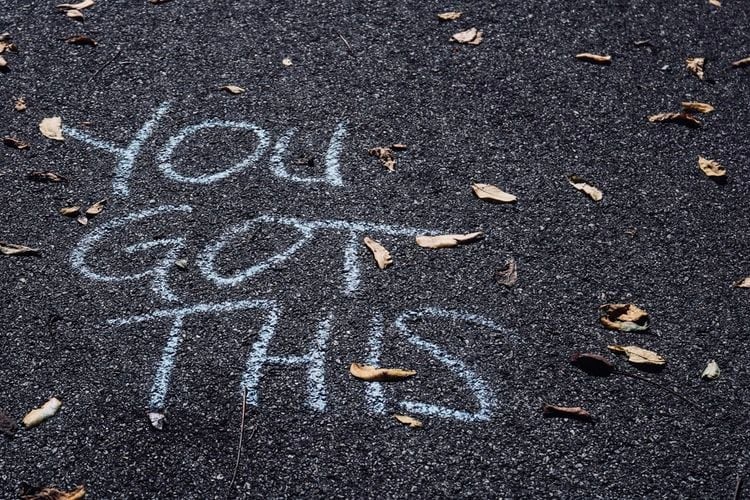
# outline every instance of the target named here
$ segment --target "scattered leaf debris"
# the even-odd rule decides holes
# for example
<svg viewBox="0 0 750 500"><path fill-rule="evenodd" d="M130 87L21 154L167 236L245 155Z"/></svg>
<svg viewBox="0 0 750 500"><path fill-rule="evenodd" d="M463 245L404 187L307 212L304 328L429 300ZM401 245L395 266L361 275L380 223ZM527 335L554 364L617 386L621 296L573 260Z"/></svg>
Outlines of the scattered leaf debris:
<svg viewBox="0 0 750 500"><path fill-rule="evenodd" d="M685 112L668 112L664 113L660 113L648 116L648 121L652 123L659 123L668 122L681 124L693 128L700 127L702 123L697 118L690 114Z"/></svg>
<svg viewBox="0 0 750 500"><path fill-rule="evenodd" d="M614 365L604 356L594 353L582 353L576 352L571 355L570 360L571 363L583 371L590 375L604 377L608 376L614 372Z"/></svg>
<svg viewBox="0 0 750 500"><path fill-rule="evenodd" d="M405 379L416 375L416 371L397 368L381 368L369 365L356 363L352 363L350 367L350 373L356 378L367 381L396 381Z"/></svg>
<svg viewBox="0 0 750 500"><path fill-rule="evenodd" d="M477 232L462 234L451 234L432 236L416 236L416 243L421 247L434 249L455 247L460 244L472 242L483 236L483 232L479 231Z"/></svg>
<svg viewBox="0 0 750 500"><path fill-rule="evenodd" d="M720 375L720 369L718 365L715 360L711 360L707 363L706 367L701 374L701 379L713 380L717 379Z"/></svg>
<svg viewBox="0 0 750 500"><path fill-rule="evenodd" d="M221 90L224 90L231 94L236 95L241 94L246 92L246 89L235 85L225 85L221 87Z"/></svg>
<svg viewBox="0 0 750 500"><path fill-rule="evenodd" d="M704 70L705 58L701 57L697 58L690 58L686 59L686 65L687 69L695 75L701 80L704 80Z"/></svg>
<svg viewBox="0 0 750 500"><path fill-rule="evenodd" d="M634 364L638 364L660 366L665 364L666 360L655 352L634 346L609 345L608 348L613 352L627 355L628 361Z"/></svg>
<svg viewBox="0 0 750 500"><path fill-rule="evenodd" d="M602 200L603 196L602 191L590 184L580 177L576 175L570 175L567 177L570 184L578 190L583 192L587 195L593 200L598 202Z"/></svg>
<svg viewBox="0 0 750 500"><path fill-rule="evenodd" d="M12 256L15 255L33 255L39 253L39 249L33 248L23 245L16 244L0 241L0 254Z"/></svg>
<svg viewBox="0 0 750 500"><path fill-rule="evenodd" d="M479 45L483 40L483 33L475 28L473 27L469 29L461 32L453 34L449 41L456 42L462 44L475 45Z"/></svg>
<svg viewBox="0 0 750 500"><path fill-rule="evenodd" d="M20 97L15 99L14 105L14 109L18 112L23 112L27 109L27 105L24 97Z"/></svg>
<svg viewBox="0 0 750 500"><path fill-rule="evenodd" d="M15 434L18 429L16 422L11 418L0 408L0 433L4 434L11 437Z"/></svg>
<svg viewBox="0 0 750 500"><path fill-rule="evenodd" d="M57 116L45 118L39 123L39 129L42 134L47 138L60 141L64 141L64 138L62 134L62 124L61 117Z"/></svg>
<svg viewBox="0 0 750 500"><path fill-rule="evenodd" d="M697 112L706 114L714 111L715 109L711 104L693 101L686 102L682 102L681 105L685 112Z"/></svg>
<svg viewBox="0 0 750 500"><path fill-rule="evenodd" d="M81 209L81 206L70 206L66 207L63 207L58 210L59 213L64 216L69 217L73 217L78 215Z"/></svg>
<svg viewBox="0 0 750 500"><path fill-rule="evenodd" d="M437 14L438 19L442 21L453 21L459 19L462 15L463 13L459 11L448 11L450 12L445 12Z"/></svg>
<svg viewBox="0 0 750 500"><path fill-rule="evenodd" d="M491 184L475 183L471 186L474 193L479 199L492 202L501 203L512 203L518 200L516 196L503 191L498 187Z"/></svg>
<svg viewBox="0 0 750 500"><path fill-rule="evenodd" d="M750 288L750 277L745 277L745 278L738 280L737 281L733 283L733 287L738 288Z"/></svg>
<svg viewBox="0 0 750 500"><path fill-rule="evenodd" d="M368 154L371 156L374 156L381 160L382 163L389 172L395 171L396 163L395 157L391 148L387 147L376 147L368 150Z"/></svg>
<svg viewBox="0 0 750 500"><path fill-rule="evenodd" d="M86 35L77 34L68 37L64 41L69 44L76 45L82 45L93 46L91 47L97 46L97 42L92 38Z"/></svg>
<svg viewBox="0 0 750 500"><path fill-rule="evenodd" d="M55 415L61 406L62 404L60 400L54 397L49 400L41 407L30 411L23 419L23 425L27 428L31 428L40 424Z"/></svg>
<svg viewBox="0 0 750 500"><path fill-rule="evenodd" d="M287 57L283 59L282 60L282 65L286 67L289 67L293 65L293 62L291 58Z"/></svg>
<svg viewBox="0 0 750 500"><path fill-rule="evenodd" d="M726 176L726 168L724 167L714 160L709 159L699 156L698 159L698 164L700 169L705 175L709 177L713 177L717 178Z"/></svg>
<svg viewBox="0 0 750 500"><path fill-rule="evenodd" d="M731 66L735 68L739 68L744 67L750 65L750 57L747 57L742 59L735 61L731 63Z"/></svg>
<svg viewBox="0 0 750 500"><path fill-rule="evenodd" d="M21 150L27 149L31 146L29 143L21 140L14 137L8 136L4 136L2 140L5 145L13 148Z"/></svg>
<svg viewBox="0 0 750 500"><path fill-rule="evenodd" d="M633 304L605 304L600 307L600 322L605 328L627 332L643 331L648 330L650 321L648 313L644 310Z"/></svg>
<svg viewBox="0 0 750 500"><path fill-rule="evenodd" d="M382 246L379 242L366 236L364 240L365 245L370 249L378 266L381 270L385 269L393 263L391 255L386 248Z"/></svg>
<svg viewBox="0 0 750 500"><path fill-rule="evenodd" d="M68 491L63 491L53 487L23 487L20 496L21 500L81 500L86 496L86 492L84 486L77 486L74 490Z"/></svg>
<svg viewBox="0 0 750 500"><path fill-rule="evenodd" d="M54 172L48 171L34 171L27 174L27 178L32 181L50 183L58 183L65 182L67 179L61 175Z"/></svg>
<svg viewBox="0 0 750 500"><path fill-rule="evenodd" d="M498 283L504 286L509 287L513 286L517 281L517 264L515 259L511 258L505 262L505 266L501 269L497 270L495 274L495 278Z"/></svg>
<svg viewBox="0 0 750 500"><path fill-rule="evenodd" d="M580 53L575 55L576 59L597 64L603 65L607 65L611 63L612 57L609 55L605 55L590 53Z"/></svg>
<svg viewBox="0 0 750 500"><path fill-rule="evenodd" d="M159 431L163 430L164 420L165 422L165 416L163 413L155 412L149 412L148 415L149 420L152 427Z"/></svg>
<svg viewBox="0 0 750 500"><path fill-rule="evenodd" d="M82 1L74 4L66 3L60 4L56 6L58 9L69 10L76 10L81 11L87 8L89 8L95 5L94 0L82 0Z"/></svg>
<svg viewBox="0 0 750 500"><path fill-rule="evenodd" d="M569 418L588 421L592 420L592 416L588 411L581 407L567 407L547 404L545 403L542 408L543 416L546 417L556 417Z"/></svg>
<svg viewBox="0 0 750 500"><path fill-rule="evenodd" d="M423 423L419 420L409 416L397 414L394 414L393 417L402 424L407 425L411 428L423 428Z"/></svg>
<svg viewBox="0 0 750 500"><path fill-rule="evenodd" d="M108 200L106 198L94 203L85 210L85 216L92 217L98 215L103 211L106 204Z"/></svg>

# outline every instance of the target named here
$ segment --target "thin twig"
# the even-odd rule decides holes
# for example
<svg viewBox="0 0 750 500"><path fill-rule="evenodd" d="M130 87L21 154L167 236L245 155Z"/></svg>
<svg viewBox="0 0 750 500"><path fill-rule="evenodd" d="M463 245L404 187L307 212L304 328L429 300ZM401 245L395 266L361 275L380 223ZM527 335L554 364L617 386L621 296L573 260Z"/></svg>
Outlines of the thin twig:
<svg viewBox="0 0 750 500"><path fill-rule="evenodd" d="M684 396L678 392L670 388L657 383L649 379L642 376L636 374L618 371L618 373L631 378L643 381L656 387L663 390L667 391L689 404L701 410L701 406Z"/></svg>
<svg viewBox="0 0 750 500"><path fill-rule="evenodd" d="M340 34L342 33L337 33L338 35L343 41L347 47L350 52L353 52L353 50L351 46L347 40Z"/></svg>
<svg viewBox="0 0 750 500"><path fill-rule="evenodd" d="M103 65L97 69L97 71L92 75L88 81L89 82L90 82L102 71L111 64L119 57L122 52L122 48L118 48L118 49L115 55Z"/></svg>
<svg viewBox="0 0 750 500"><path fill-rule="evenodd" d="M743 477L739 474L738 473L734 496L734 500L739 500L741 495L742 488L743 482Z"/></svg>
<svg viewBox="0 0 750 500"><path fill-rule="evenodd" d="M239 440L236 461L233 472L229 487L230 488L232 487L235 481L241 457L243 441L244 428L246 407L247 395L247 387L243 386L243 394L242 409L240 429Z"/></svg>

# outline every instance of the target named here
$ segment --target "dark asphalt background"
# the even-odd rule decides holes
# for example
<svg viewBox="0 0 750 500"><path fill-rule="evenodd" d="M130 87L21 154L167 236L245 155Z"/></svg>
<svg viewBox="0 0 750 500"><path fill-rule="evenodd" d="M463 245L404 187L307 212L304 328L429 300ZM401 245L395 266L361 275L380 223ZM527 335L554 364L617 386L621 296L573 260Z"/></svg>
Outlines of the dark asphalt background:
<svg viewBox="0 0 750 500"><path fill-rule="evenodd" d="M729 285L749 274L748 72L728 64L749 54L750 4L729 0L718 10L704 0L436 2L335 1L259 2L176 0L156 7L141 0L108 0L87 10L84 26L69 20L49 2L7 2L0 11L0 32L9 31L20 52L6 55L11 70L0 74L0 133L31 140L27 152L0 147L1 240L40 247L41 257L1 257L2 309L0 316L0 408L18 420L53 395L64 401L59 415L35 429L0 439L0 498L15 498L20 482L64 487L85 484L91 498L400 497L731 498L750 461L748 426L748 292ZM367 221L460 231L485 230L488 236L479 243L444 251L425 251L404 238L377 237L395 255L393 268L379 272L363 246L362 288L350 299L339 293L343 235L330 234L285 264L236 289L217 289L194 268L172 275L171 285L189 303L246 298L276 298L285 310L271 350L279 355L305 352L320 318L336 314L326 359L328 410L323 415L304 408L305 371L270 368L262 382L260 407L248 409L243 455L234 487L229 487L237 447L241 399L239 381L260 321L257 312L191 318L173 376L164 432L152 430L145 415L153 373L168 333L166 321L112 329L104 321L164 307L144 282L106 284L87 280L70 267L69 253L83 236L110 220L157 204L192 204L193 217L154 218L103 244L95 254L115 270L144 269L147 263L116 254L123 244L180 233L189 239L184 255L189 261L227 226L263 213ZM402 310L434 305L488 316L515 333L509 336L440 320L416 323L415 332L455 354L489 383L499 405L490 422L476 424L424 417L425 429L413 431L384 416L367 414L363 384L349 377L348 364L366 359L369 316L380 311L389 322ZM289 157L312 155L320 166L335 123L349 122L341 160L345 187L301 186L270 176L267 153L253 170L208 187L177 184L160 176L154 155L176 130L210 118L253 121L277 137L291 126L299 129ZM417 369L417 379L387 388L389 405L407 397L475 411L475 401L459 380L399 338L388 325L382 364ZM53 115L100 138L125 146L161 101L176 101L139 156L128 199L111 195L115 157L69 138L63 144L45 139L36 130L40 119ZM636 344L656 351L669 360L662 373L645 375L697 402L698 408L634 379L588 377L566 361L573 351L605 352L610 343ZM247 134L206 132L176 155L186 172L205 171L248 153ZM650 312L654 326L649 334L616 334L598 326L597 307L606 302L634 302ZM710 101L717 109L700 129L647 123L651 113L678 110L681 100ZM294 234L280 227L276 238L236 245L222 254L223 269L240 268L291 242ZM85 228L56 213L60 206L110 197L106 211ZM470 182L491 182L518 196L517 205L490 205L471 197ZM541 418L542 402L587 407L596 423ZM365 149L395 142L409 144L390 175ZM597 205L567 184L566 173L580 174L603 190L605 199ZM699 154L728 166L727 184L710 182L696 167ZM492 277L510 256L520 265L518 286L505 290ZM449 35L472 26L485 32L485 41L477 47L451 45ZM31 170L54 170L70 178L63 186L27 181ZM614 63L605 67L576 61L573 54L586 51L612 54ZM685 57L707 57L705 82L684 70ZM704 383L698 376L710 358L720 363L721 379ZM77 32L97 39L98 47L67 45L62 39ZM454 9L466 12L457 22L439 23L434 14ZM248 92L237 97L215 90L223 84L241 85ZM25 96L29 110L17 114L11 105L15 96ZM635 371L622 358L617 369Z"/></svg>

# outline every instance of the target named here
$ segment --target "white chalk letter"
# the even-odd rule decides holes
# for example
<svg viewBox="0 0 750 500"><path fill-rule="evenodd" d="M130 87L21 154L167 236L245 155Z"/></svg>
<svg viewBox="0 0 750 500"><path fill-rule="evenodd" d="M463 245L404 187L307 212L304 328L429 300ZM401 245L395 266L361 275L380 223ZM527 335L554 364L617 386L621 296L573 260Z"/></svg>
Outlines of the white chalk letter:
<svg viewBox="0 0 750 500"><path fill-rule="evenodd" d="M296 129L291 129L278 139L274 147L270 160L271 169L272 173L278 177L302 183L327 183L334 186L343 186L343 180L340 174L340 163L339 159L342 146L342 141L346 134L345 123L339 123L335 128L329 144L325 159L326 165L324 175L317 177L302 177L292 173L288 169L285 164L284 157L287 151L290 141L296 132Z"/></svg>

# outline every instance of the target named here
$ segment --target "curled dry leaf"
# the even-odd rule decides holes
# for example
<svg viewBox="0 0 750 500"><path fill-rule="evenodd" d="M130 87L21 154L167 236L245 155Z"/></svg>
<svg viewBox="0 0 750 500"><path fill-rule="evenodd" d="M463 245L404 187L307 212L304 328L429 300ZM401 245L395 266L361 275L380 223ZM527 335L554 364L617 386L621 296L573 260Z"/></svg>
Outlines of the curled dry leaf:
<svg viewBox="0 0 750 500"><path fill-rule="evenodd" d="M0 433L7 435L12 437L18 429L16 422L11 418L0 408Z"/></svg>
<svg viewBox="0 0 750 500"><path fill-rule="evenodd" d="M650 318L647 312L633 304L604 304L599 308L600 316L600 323L605 327L612 330L618 330L626 332L643 331L648 330Z"/></svg>
<svg viewBox="0 0 750 500"><path fill-rule="evenodd" d="M445 12L437 14L438 19L442 21L451 21L459 19L462 15L462 12L458 11L448 11L450 12Z"/></svg>
<svg viewBox="0 0 750 500"><path fill-rule="evenodd" d="M76 34L78 35L73 35L65 39L64 41L69 44L77 45L81 45L96 46L97 42L92 38L88 36L84 35Z"/></svg>
<svg viewBox="0 0 750 500"><path fill-rule="evenodd" d="M588 183L580 177L576 175L569 175L568 178L569 183L578 190L583 192L590 197L593 201L601 201L603 197L603 193L599 189Z"/></svg>
<svg viewBox="0 0 750 500"><path fill-rule="evenodd" d="M80 225L87 226L89 222L88 218L84 213L80 213L77 218L76 220Z"/></svg>
<svg viewBox="0 0 750 500"><path fill-rule="evenodd" d="M188 260L183 258L184 259L179 259L174 262L175 266L182 270L186 270L188 267Z"/></svg>
<svg viewBox="0 0 750 500"><path fill-rule="evenodd" d="M157 430L163 430L163 428L165 417L164 413L153 412L149 412L148 415L149 420L153 428Z"/></svg>
<svg viewBox="0 0 750 500"><path fill-rule="evenodd" d="M580 353L576 352L570 356L570 362L589 375L605 377L608 376L614 372L614 366L606 357L593 353Z"/></svg>
<svg viewBox="0 0 750 500"><path fill-rule="evenodd" d="M102 212L107 202L107 199L103 199L93 204L86 209L85 214L90 217L96 216Z"/></svg>
<svg viewBox="0 0 750 500"><path fill-rule="evenodd" d="M731 66L735 68L739 68L744 67L750 65L750 57L747 57L742 59L735 61L731 63Z"/></svg>
<svg viewBox="0 0 750 500"><path fill-rule="evenodd" d="M4 145L11 147L21 150L27 149L30 147L29 143L10 136L6 136L2 138Z"/></svg>
<svg viewBox="0 0 750 500"><path fill-rule="evenodd" d="M158 5L166 3L172 0L148 0L148 3L155 5Z"/></svg>
<svg viewBox="0 0 750 500"><path fill-rule="evenodd" d="M721 7L721 3L720 0L709 0L708 3L713 6L717 7Z"/></svg>
<svg viewBox="0 0 750 500"><path fill-rule="evenodd" d="M14 105L14 109L18 112L24 112L27 108L27 107L25 99L26 98L20 97L15 100Z"/></svg>
<svg viewBox="0 0 750 500"><path fill-rule="evenodd" d="M54 397L49 400L41 407L30 411L23 419L23 425L27 428L31 428L36 426L55 415L61 406L61 401Z"/></svg>
<svg viewBox="0 0 750 500"><path fill-rule="evenodd" d="M221 90L224 90L231 94L236 95L246 92L246 89L243 88L238 86L232 85L225 85L221 87Z"/></svg>
<svg viewBox="0 0 750 500"><path fill-rule="evenodd" d="M24 488L20 495L21 500L81 500L85 498L86 492L83 486L79 486L75 489L70 491L64 491L51 487L46 487Z"/></svg>
<svg viewBox="0 0 750 500"><path fill-rule="evenodd" d="M8 66L8 64L6 60L0 54L0 69L6 69Z"/></svg>
<svg viewBox="0 0 750 500"><path fill-rule="evenodd" d="M74 4L66 3L60 4L55 7L66 10L76 10L80 11L91 7L95 5L94 0L84 0Z"/></svg>
<svg viewBox="0 0 750 500"><path fill-rule="evenodd" d="M389 147L394 151L402 151L407 149L408 147L406 144L398 143L394 144L393 144Z"/></svg>
<svg viewBox="0 0 750 500"><path fill-rule="evenodd" d="M544 417L559 417L590 421L592 417L588 411L581 407L566 407L547 404L544 404L542 410Z"/></svg>
<svg viewBox="0 0 750 500"><path fill-rule="evenodd" d="M687 112L691 111L695 112L704 113L704 114L713 112L715 108L711 104L692 101L687 102L683 102L681 103L683 110Z"/></svg>
<svg viewBox="0 0 750 500"><path fill-rule="evenodd" d="M397 414L393 414L394 418L401 423L407 425L411 428L423 428L423 423L419 420L409 416Z"/></svg>
<svg viewBox="0 0 750 500"><path fill-rule="evenodd" d="M492 184L474 183L472 185L472 189L475 195L480 199L493 202L502 203L512 203L517 200L517 196L505 192Z"/></svg>
<svg viewBox="0 0 750 500"><path fill-rule="evenodd" d="M688 70L697 76L700 80L704 80L704 70L705 58L688 58L686 61L686 65Z"/></svg>
<svg viewBox="0 0 750 500"><path fill-rule="evenodd" d="M706 176L713 177L726 177L726 168L724 167L714 160L707 159L699 155L698 160L698 165L700 169Z"/></svg>
<svg viewBox="0 0 750 500"><path fill-rule="evenodd" d="M612 59L610 55L604 55L589 53L580 53L575 55L576 59L588 62L605 65L610 64Z"/></svg>
<svg viewBox="0 0 750 500"><path fill-rule="evenodd" d="M700 127L702 123L695 117L689 113L681 112L669 112L665 113L661 113L649 116L648 121L652 123L657 123L668 122L682 124L693 128Z"/></svg>
<svg viewBox="0 0 750 500"><path fill-rule="evenodd" d="M26 175L29 180L38 182L42 182L57 183L64 182L68 179L54 172L48 171L34 171Z"/></svg>
<svg viewBox="0 0 750 500"><path fill-rule="evenodd" d="M496 281L500 284L509 287L513 286L517 280L517 264L515 259L511 258L506 261L504 268L497 271L495 275Z"/></svg>
<svg viewBox="0 0 750 500"><path fill-rule="evenodd" d="M84 20L84 13L79 10L73 9L71 9L66 11L66 16L76 21L83 22Z"/></svg>
<svg viewBox="0 0 750 500"><path fill-rule="evenodd" d="M395 171L396 163L395 157L392 150L387 147L376 147L368 150L368 154L371 156L374 156L381 160L382 164L391 172Z"/></svg>
<svg viewBox="0 0 750 500"><path fill-rule="evenodd" d="M293 65L292 59L288 57L282 59L282 65L286 67L289 67Z"/></svg>
<svg viewBox="0 0 750 500"><path fill-rule="evenodd" d="M481 237L484 233L480 231L476 232L463 234L452 234L433 236L416 236L416 244L425 248L430 248L434 249L455 247L460 244L472 242Z"/></svg>
<svg viewBox="0 0 750 500"><path fill-rule="evenodd" d="M59 213L64 216L69 217L77 216L79 214L81 207L79 206L71 206L67 207L63 207L59 209Z"/></svg>
<svg viewBox="0 0 750 500"><path fill-rule="evenodd" d="M364 240L365 245L371 250L378 266L381 269L385 269L393 263L391 255L386 248L382 246L379 242L369 237L365 237Z"/></svg>
<svg viewBox="0 0 750 500"><path fill-rule="evenodd" d="M470 29L454 34L450 39L450 41L459 43L464 44L475 45L479 45L483 40L483 33L475 28L470 28Z"/></svg>
<svg viewBox="0 0 750 500"><path fill-rule="evenodd" d="M39 253L39 249L32 248L27 246L0 241L0 254L12 256L15 255L30 255Z"/></svg>
<svg viewBox="0 0 750 500"><path fill-rule="evenodd" d="M718 365L714 360L710 360L705 368L701 374L702 379L712 380L717 379L720 375L720 369Z"/></svg>
<svg viewBox="0 0 750 500"><path fill-rule="evenodd" d="M417 371L394 368L381 368L363 364L356 363L352 363L350 367L350 373L356 378L367 381L396 381L405 379L415 375Z"/></svg>
<svg viewBox="0 0 750 500"><path fill-rule="evenodd" d="M627 355L629 363L659 366L666 364L666 360L655 352L635 346L631 346L609 345L608 348L613 352Z"/></svg>
<svg viewBox="0 0 750 500"><path fill-rule="evenodd" d="M42 134L47 138L60 141L64 140L62 133L62 124L61 117L57 116L45 118L39 123L39 129Z"/></svg>
<svg viewBox="0 0 750 500"><path fill-rule="evenodd" d="M744 278L739 280L733 283L733 287L738 288L750 288L750 277L746 277Z"/></svg>

